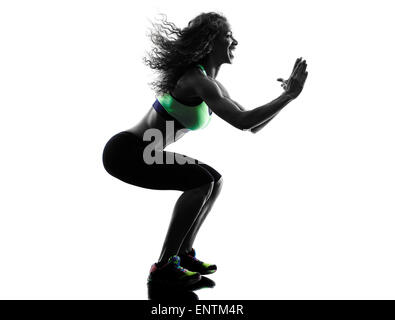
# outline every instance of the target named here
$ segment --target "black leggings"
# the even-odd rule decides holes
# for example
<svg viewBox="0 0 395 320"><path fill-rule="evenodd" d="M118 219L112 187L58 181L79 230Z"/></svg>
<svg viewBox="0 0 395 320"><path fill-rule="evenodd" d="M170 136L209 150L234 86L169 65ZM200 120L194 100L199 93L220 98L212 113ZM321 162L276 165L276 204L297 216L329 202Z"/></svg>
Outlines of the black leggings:
<svg viewBox="0 0 395 320"><path fill-rule="evenodd" d="M102 159L104 167L109 174L127 183L144 188L162 190L175 190L184 191L199 187L210 182L216 182L221 178L221 174L211 167L195 159L188 157L190 159L196 160L194 164L190 163L180 164L175 159L172 164L164 163L168 157L187 156L167 151L158 151L163 158L163 164L159 163L149 164L145 163L143 156L143 150L150 142L144 141L139 138L130 132L124 131L115 135L109 140L105 146Z"/></svg>

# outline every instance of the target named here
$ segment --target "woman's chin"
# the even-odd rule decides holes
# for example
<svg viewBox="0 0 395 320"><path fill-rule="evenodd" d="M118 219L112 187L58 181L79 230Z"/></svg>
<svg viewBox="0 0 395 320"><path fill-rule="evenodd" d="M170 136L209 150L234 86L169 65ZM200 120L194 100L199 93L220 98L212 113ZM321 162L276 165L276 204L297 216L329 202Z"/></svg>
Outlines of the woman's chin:
<svg viewBox="0 0 395 320"><path fill-rule="evenodd" d="M229 52L228 51L227 58L227 63L232 63L234 58L233 54Z"/></svg>

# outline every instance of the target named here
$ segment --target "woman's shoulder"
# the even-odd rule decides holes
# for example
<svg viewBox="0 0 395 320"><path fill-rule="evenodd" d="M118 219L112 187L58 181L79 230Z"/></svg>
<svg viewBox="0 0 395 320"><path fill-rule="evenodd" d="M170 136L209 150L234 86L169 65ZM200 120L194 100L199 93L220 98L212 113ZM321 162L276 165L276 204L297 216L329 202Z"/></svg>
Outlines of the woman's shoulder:
<svg viewBox="0 0 395 320"><path fill-rule="evenodd" d="M199 79L201 80L205 76L202 71L198 66L194 67L190 67L182 74L178 80L176 85L179 89L184 88L189 88L194 87Z"/></svg>
<svg viewBox="0 0 395 320"><path fill-rule="evenodd" d="M194 86L200 81L207 77L205 73L200 67L196 65L191 67L186 70L180 78L179 80L179 84L185 86Z"/></svg>
<svg viewBox="0 0 395 320"><path fill-rule="evenodd" d="M217 80L206 75L200 68L196 67L197 68L191 68L182 80L181 85L177 87L184 90L184 92L188 92L193 96L197 96L202 98L202 94L213 96L218 96L229 97L229 93L221 83Z"/></svg>

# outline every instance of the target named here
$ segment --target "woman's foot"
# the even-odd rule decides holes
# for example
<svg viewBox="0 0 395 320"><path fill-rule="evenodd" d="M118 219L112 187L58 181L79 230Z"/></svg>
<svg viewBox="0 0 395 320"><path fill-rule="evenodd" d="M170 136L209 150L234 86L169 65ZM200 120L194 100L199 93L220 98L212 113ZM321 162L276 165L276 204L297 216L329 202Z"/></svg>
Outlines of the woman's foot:
<svg viewBox="0 0 395 320"><path fill-rule="evenodd" d="M206 263L201 261L196 258L196 253L194 249L192 248L193 249L189 252L185 254L180 254L181 261L181 265L191 271L194 271L199 273L203 275L211 274L217 271L217 266L213 264Z"/></svg>
<svg viewBox="0 0 395 320"><path fill-rule="evenodd" d="M162 266L160 266L156 263L152 265L148 279L148 283L154 284L174 286L188 286L200 281L201 277L200 273L188 270L180 266L180 257L175 255L174 255L169 258L167 263Z"/></svg>

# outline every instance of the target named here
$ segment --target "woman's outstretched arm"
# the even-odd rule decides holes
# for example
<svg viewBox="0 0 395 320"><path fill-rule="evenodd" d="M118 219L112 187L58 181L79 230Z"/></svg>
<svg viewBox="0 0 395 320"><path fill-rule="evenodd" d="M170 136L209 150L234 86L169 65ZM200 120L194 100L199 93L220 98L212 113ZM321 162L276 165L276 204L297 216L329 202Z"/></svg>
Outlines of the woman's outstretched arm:
<svg viewBox="0 0 395 320"><path fill-rule="evenodd" d="M230 98L226 93L222 91L220 86L216 80L198 75L193 80L193 84L190 86L196 90L196 94L202 98L208 105L213 112L221 118L233 126L241 130L249 130L254 127L269 119L279 111L291 100L284 95L280 97L272 102L260 107L247 111L239 104Z"/></svg>
<svg viewBox="0 0 395 320"><path fill-rule="evenodd" d="M279 111L272 116L272 117L260 124L248 130L248 131L252 131L250 132L255 133L259 131L269 123L280 111ZM219 81L215 80L225 97L230 98L230 96L227 90L226 89ZM233 99L233 101L241 111L246 111L243 106L242 106L235 101ZM283 85L284 89L286 88Z"/></svg>
<svg viewBox="0 0 395 320"><path fill-rule="evenodd" d="M302 90L307 74L306 69L307 65L305 61L298 59L290 78L289 77L285 92L274 100L262 106L246 111L237 102L233 101L225 91L221 89L219 82L213 79L199 75L192 78L194 82L191 87L195 88L197 95L201 97L218 116L237 128L243 130L250 130L270 120L290 102L298 96Z"/></svg>

